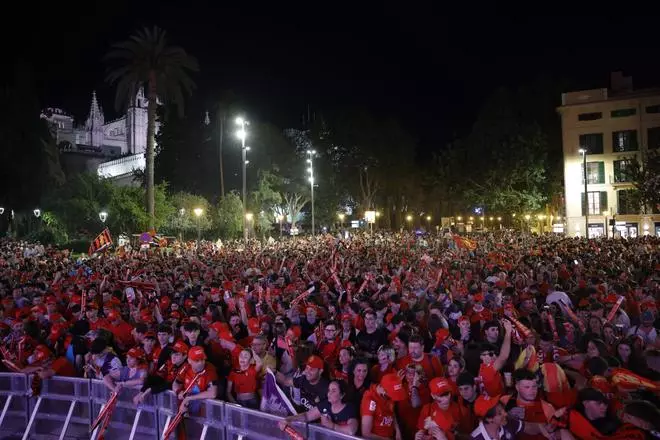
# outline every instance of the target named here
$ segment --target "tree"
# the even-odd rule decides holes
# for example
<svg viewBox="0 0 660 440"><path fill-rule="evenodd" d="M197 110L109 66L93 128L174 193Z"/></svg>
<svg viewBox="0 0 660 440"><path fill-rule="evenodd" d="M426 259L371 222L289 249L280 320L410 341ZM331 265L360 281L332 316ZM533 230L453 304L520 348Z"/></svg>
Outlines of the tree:
<svg viewBox="0 0 660 440"><path fill-rule="evenodd" d="M166 223L168 231L172 234L177 234L180 232L186 232L196 234L196 231L207 231L212 229L213 225L213 210L208 200L201 196L185 192L179 192L174 194L170 198L170 203L174 209L172 215L168 218ZM201 209L202 213L198 218L195 213L195 209Z"/></svg>
<svg viewBox="0 0 660 440"><path fill-rule="evenodd" d="M310 201L306 194L293 192L288 192L284 194L284 209L287 217L287 221L291 224L291 228L294 228L296 226L296 222L300 220L300 215L304 206Z"/></svg>
<svg viewBox="0 0 660 440"><path fill-rule="evenodd" d="M278 190L282 180L280 177L269 171L260 171L258 184L256 190L250 194L250 208L254 214L256 231L261 234L263 238L272 230L272 226L276 219L276 208L282 203L282 198Z"/></svg>
<svg viewBox="0 0 660 440"><path fill-rule="evenodd" d="M114 188L113 196L107 209L108 215L107 223L111 230L116 233L139 233L149 231L152 224L157 232L175 212L175 207L167 200L167 185L161 184L156 186L154 191L155 205L153 220L143 208L143 203L145 195L144 189L139 187L123 186Z"/></svg>
<svg viewBox="0 0 660 440"><path fill-rule="evenodd" d="M181 47L168 45L165 31L157 27L151 29L145 28L138 31L126 41L113 45L113 50L106 55L106 60L111 66L106 79L111 84L116 85L116 108L121 109L136 96L137 90L146 84L148 103L146 167L147 211L149 218L149 229L155 228L154 160L156 116L158 101L171 102L179 109L179 114L183 115L183 94L192 92L194 84L188 72L198 70L197 61L186 53Z"/></svg>
<svg viewBox="0 0 660 440"><path fill-rule="evenodd" d="M233 191L228 193L219 201L217 210L216 225L218 235L226 239L235 239L242 236L243 226L243 210L241 197L237 192Z"/></svg>
<svg viewBox="0 0 660 440"><path fill-rule="evenodd" d="M660 211L660 151L656 149L646 150L642 155L641 161L636 156L631 160L628 167L626 167L626 175L635 188L639 204L645 214L650 207L652 212L656 212Z"/></svg>

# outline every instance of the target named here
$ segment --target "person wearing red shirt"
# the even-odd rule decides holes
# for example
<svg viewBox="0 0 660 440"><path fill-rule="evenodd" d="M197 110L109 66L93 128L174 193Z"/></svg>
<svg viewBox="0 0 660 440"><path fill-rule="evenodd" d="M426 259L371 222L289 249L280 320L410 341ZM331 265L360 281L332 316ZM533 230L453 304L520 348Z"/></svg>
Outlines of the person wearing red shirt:
<svg viewBox="0 0 660 440"><path fill-rule="evenodd" d="M89 323L90 329L91 330L106 329L110 328L108 322L104 319L98 317L98 305L94 302L89 302L86 307L86 317Z"/></svg>
<svg viewBox="0 0 660 440"><path fill-rule="evenodd" d="M390 346L381 346L378 350L377 355L378 363L371 368L370 373L371 382L378 383L385 374L396 373L394 365L396 354L394 349Z"/></svg>
<svg viewBox="0 0 660 440"><path fill-rule="evenodd" d="M116 310L112 310L107 314L107 319L110 324L109 328L113 335L117 347L121 350L127 350L133 346L134 340L132 333L133 331L133 327L125 321L121 319L120 315Z"/></svg>
<svg viewBox="0 0 660 440"><path fill-rule="evenodd" d="M483 343L481 347L481 355L480 353L481 365L479 371L479 380L484 392L491 396L501 395L504 391L504 383L500 371L505 364L510 354L511 342L512 325L508 320L504 320L503 325L505 332L503 343L499 355L496 356L496 347L488 343Z"/></svg>
<svg viewBox="0 0 660 440"><path fill-rule="evenodd" d="M422 440L428 435L438 439L442 433L449 440L454 440L458 421L455 416L458 414L457 408L452 408L453 387L447 378L433 378L429 384L430 391L433 402L425 404L418 417L417 426L416 440Z"/></svg>
<svg viewBox="0 0 660 440"><path fill-rule="evenodd" d="M442 376L443 372L443 368L438 359L438 358L427 353L424 353L424 341L422 335L414 335L410 337L408 344L408 355L397 360L397 369L401 370L411 364L421 365L424 370L425 376L429 381L431 378Z"/></svg>
<svg viewBox="0 0 660 440"><path fill-rule="evenodd" d="M140 392L134 397L133 402L137 405L143 402L146 397L150 394L157 394L171 387L177 375L185 369L190 368L190 364L185 361L189 347L182 341L178 340L171 346L170 357L155 373L149 375L145 380Z"/></svg>
<svg viewBox="0 0 660 440"><path fill-rule="evenodd" d="M539 398L537 378L535 374L528 370L524 369L518 369L513 374L515 382L515 394L502 397L500 401L505 407L509 416L524 421L524 432L520 433L518 437L522 440L541 440L546 437L540 431L539 425L544 426L550 422L556 411L551 404Z"/></svg>
<svg viewBox="0 0 660 440"><path fill-rule="evenodd" d="M337 335L337 327L334 321L325 322L323 340L318 343L317 350L321 357L328 365L332 366L336 364L339 353L340 345L340 341Z"/></svg>
<svg viewBox="0 0 660 440"><path fill-rule="evenodd" d="M75 377L77 375L74 366L64 357L60 357L54 358L52 353L46 345L40 344L35 347L35 348L32 354L27 359L29 366L22 370L25 374L37 373L41 379L46 379L55 376Z"/></svg>
<svg viewBox="0 0 660 440"><path fill-rule="evenodd" d="M428 381L426 380L424 371L421 365L409 364L405 371L403 382L405 390L408 398L396 404L396 414L399 421L403 438L413 438L417 430L417 422L423 406L432 401L428 385Z"/></svg>
<svg viewBox="0 0 660 440"><path fill-rule="evenodd" d="M257 396L257 391L259 383L258 377L263 365L260 357L253 353L252 349L243 349L239 356L239 362L240 368L231 372L228 377L227 390L227 401L240 404L242 406L254 409L259 408L259 400Z"/></svg>
<svg viewBox="0 0 660 440"><path fill-rule="evenodd" d="M191 404L204 399L214 399L217 397L218 385L218 377L214 366L208 362L204 349L200 346L194 346L188 350L188 362L191 368L182 369L177 375L172 385L172 389L179 399L183 407L190 407ZM187 395L182 392L192 383L192 387ZM194 413L199 408L190 408Z"/></svg>
<svg viewBox="0 0 660 440"><path fill-rule="evenodd" d="M361 434L363 438L376 440L389 439L402 440L402 435L395 415L394 408L395 402L399 402L407 398L407 396L401 379L395 374L386 374L381 380L380 384L372 386L369 390L364 393L361 403L360 413L361 417Z"/></svg>

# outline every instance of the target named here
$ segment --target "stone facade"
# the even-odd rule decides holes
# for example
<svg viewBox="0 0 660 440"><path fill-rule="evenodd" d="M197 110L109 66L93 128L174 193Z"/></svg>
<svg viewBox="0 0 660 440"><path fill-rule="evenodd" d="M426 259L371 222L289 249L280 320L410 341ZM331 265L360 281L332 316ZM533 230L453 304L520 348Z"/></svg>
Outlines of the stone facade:
<svg viewBox="0 0 660 440"><path fill-rule="evenodd" d="M121 176L112 174L112 171L125 171L126 166L112 166L117 160L134 156L136 157L120 161L133 164L144 170L144 155L146 150L147 130L147 110L148 102L141 87L129 106L126 114L117 119L106 122L102 109L95 92L93 92L88 116L84 124L75 124L73 116L58 108L48 108L42 111L41 117L49 123L53 135L60 150L63 164L67 169L67 163L76 164L68 168L73 172L86 171L97 172L104 177L116 178ZM81 160L85 165L81 167Z"/></svg>

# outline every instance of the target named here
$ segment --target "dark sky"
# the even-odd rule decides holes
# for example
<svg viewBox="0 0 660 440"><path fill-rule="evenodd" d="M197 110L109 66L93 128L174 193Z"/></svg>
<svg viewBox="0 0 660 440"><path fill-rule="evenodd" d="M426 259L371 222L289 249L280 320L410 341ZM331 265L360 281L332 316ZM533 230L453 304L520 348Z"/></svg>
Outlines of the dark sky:
<svg viewBox="0 0 660 440"><path fill-rule="evenodd" d="M362 7L363 2L306 2L303 7L286 6L291 2L237 2L93 1L20 4L14 28L7 39L16 55L28 61L35 69L42 105L61 106L80 118L86 116L92 89L97 89L106 114L113 115L112 91L103 81L103 57L112 43L126 38L136 27L156 24L168 30L171 44L181 45L200 61L201 71L196 76L198 98L208 99L229 88L246 100L248 115L283 126L296 126L307 104L317 109L364 105L381 114L397 117L429 149L470 126L480 103L496 86L513 86L542 75L568 79L580 87L607 87L610 70L621 70L633 76L636 87L660 83L660 40L657 36L658 17L588 17L584 16L506 17L485 10L474 16L478 9L450 15L443 1L436 10L426 2L393 2L391 7ZM238 3L232 6L215 3Z"/></svg>

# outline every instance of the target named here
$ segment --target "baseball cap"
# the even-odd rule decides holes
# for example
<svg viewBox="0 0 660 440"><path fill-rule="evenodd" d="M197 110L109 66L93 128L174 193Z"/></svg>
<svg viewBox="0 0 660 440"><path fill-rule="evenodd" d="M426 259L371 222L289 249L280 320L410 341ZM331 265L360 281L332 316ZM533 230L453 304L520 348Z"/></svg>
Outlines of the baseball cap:
<svg viewBox="0 0 660 440"><path fill-rule="evenodd" d="M177 340L172 346L172 353L176 352L178 353L187 354L189 349L189 348L186 343L181 340Z"/></svg>
<svg viewBox="0 0 660 440"><path fill-rule="evenodd" d="M144 351L140 348L134 347L135 348L131 348L127 353L127 357L128 356L138 359L143 359L145 355Z"/></svg>
<svg viewBox="0 0 660 440"><path fill-rule="evenodd" d="M207 358L203 348L199 346L195 346L191 348L190 348L188 352L188 358L194 361L199 361L204 360Z"/></svg>
<svg viewBox="0 0 660 440"><path fill-rule="evenodd" d="M313 355L307 359L306 366L313 368L320 369L324 369L324 362L320 357Z"/></svg>
<svg viewBox="0 0 660 440"><path fill-rule="evenodd" d="M437 377L430 380L429 386L431 394L440 395L444 394L448 392L453 394L453 388L447 379L441 377Z"/></svg>
<svg viewBox="0 0 660 440"><path fill-rule="evenodd" d="M479 417L485 417L486 413L496 406L500 400L500 395L492 397L485 395L481 395L475 400L474 407L474 413Z"/></svg>
<svg viewBox="0 0 660 440"><path fill-rule="evenodd" d="M403 386L401 379L396 373L390 373L383 376L381 380L380 384L383 388L390 399L394 401L403 401L408 397L406 392Z"/></svg>

